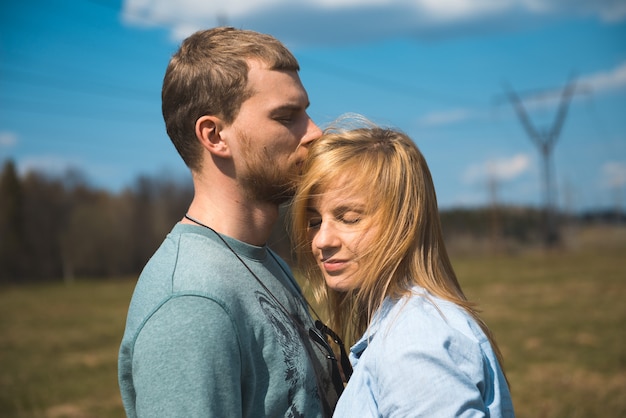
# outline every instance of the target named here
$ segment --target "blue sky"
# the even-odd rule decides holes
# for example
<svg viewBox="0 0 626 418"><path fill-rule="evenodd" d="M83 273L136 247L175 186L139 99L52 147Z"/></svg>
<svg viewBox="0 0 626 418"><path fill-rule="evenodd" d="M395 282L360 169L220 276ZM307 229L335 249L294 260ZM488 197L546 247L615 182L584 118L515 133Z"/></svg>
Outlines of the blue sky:
<svg viewBox="0 0 626 418"><path fill-rule="evenodd" d="M188 172L166 136L160 112L160 88L166 64L182 38L197 29L225 24L270 33L287 43L301 63L301 77L311 99L310 115L323 127L342 113L357 112L381 124L399 127L414 139L430 163L441 208L487 205L491 199L488 183L496 184L496 199L502 204L542 205L541 156L504 93L507 85L519 95L534 127L542 133L552 126L563 87L573 80L577 83L553 155L559 208L574 211L626 205L626 2L619 0L307 0L296 3L285 0L178 1L156 0L12 0L0 4L0 162L12 158L22 175L32 168L58 176L70 167L81 170L92 185L117 192L131 185L139 174L189 179Z"/></svg>

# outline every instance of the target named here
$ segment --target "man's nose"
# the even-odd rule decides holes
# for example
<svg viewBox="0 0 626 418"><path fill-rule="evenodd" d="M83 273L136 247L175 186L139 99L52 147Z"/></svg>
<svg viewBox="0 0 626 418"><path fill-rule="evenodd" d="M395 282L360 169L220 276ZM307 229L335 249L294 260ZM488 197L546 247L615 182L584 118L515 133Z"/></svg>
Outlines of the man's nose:
<svg viewBox="0 0 626 418"><path fill-rule="evenodd" d="M322 134L322 130L318 127L310 117L308 117L306 132L302 140L302 144L309 144L316 140L320 138Z"/></svg>

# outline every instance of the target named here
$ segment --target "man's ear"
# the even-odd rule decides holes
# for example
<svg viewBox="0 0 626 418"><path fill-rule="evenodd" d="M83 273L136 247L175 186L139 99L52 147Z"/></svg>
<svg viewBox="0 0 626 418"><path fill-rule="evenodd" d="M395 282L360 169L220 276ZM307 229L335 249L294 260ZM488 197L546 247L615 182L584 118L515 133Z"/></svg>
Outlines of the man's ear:
<svg viewBox="0 0 626 418"><path fill-rule="evenodd" d="M206 150L207 149L213 155L224 158L230 156L230 150L226 141L222 138L221 131L224 126L224 122L220 118L213 116L206 115L201 117L196 121L195 128L196 137Z"/></svg>

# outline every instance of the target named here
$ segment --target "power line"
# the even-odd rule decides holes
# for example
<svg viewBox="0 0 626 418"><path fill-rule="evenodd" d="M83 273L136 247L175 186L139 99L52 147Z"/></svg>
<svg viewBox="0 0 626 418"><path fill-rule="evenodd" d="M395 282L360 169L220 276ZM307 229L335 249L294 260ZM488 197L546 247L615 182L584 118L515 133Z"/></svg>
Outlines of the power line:
<svg viewBox="0 0 626 418"><path fill-rule="evenodd" d="M9 112L17 112L29 114L41 113L47 115L53 115L84 120L94 120L122 122L131 122L143 125L147 124L152 125L152 118L161 122L161 117L160 108L156 107L154 112L140 112L141 108L133 107L130 112L126 109L105 107L104 109L91 111L82 106L70 108L63 106L59 106L57 102L52 101L30 100L25 100L17 98L11 98L0 101L0 108L5 115Z"/></svg>
<svg viewBox="0 0 626 418"><path fill-rule="evenodd" d="M83 78L66 78L53 77L48 74L40 73L29 70L7 68L4 64L0 64L0 81L7 80L36 87L43 87L55 89L67 92L71 92L115 98L127 99L145 101L153 101L159 98L155 94L145 90L98 81L96 76L84 78L85 74L83 73Z"/></svg>
<svg viewBox="0 0 626 418"><path fill-rule="evenodd" d="M464 97L440 93L420 87L414 86L369 74L357 71L353 69L338 66L310 58L306 56L307 66L307 70L312 67L322 72L357 83L387 91L392 91L413 98L420 98L437 101L446 104L457 104L460 102L471 102L468 98Z"/></svg>

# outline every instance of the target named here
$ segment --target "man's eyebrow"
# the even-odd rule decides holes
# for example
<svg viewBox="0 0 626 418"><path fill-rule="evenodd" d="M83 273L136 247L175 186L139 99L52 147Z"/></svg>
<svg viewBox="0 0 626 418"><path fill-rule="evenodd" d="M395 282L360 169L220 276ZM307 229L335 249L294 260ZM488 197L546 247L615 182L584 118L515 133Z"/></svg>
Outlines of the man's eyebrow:
<svg viewBox="0 0 626 418"><path fill-rule="evenodd" d="M284 111L299 111L303 109L308 109L309 105L310 107L310 102L307 102L304 107L302 105L295 103L284 104L276 107L277 108L272 109L272 113L278 113Z"/></svg>

